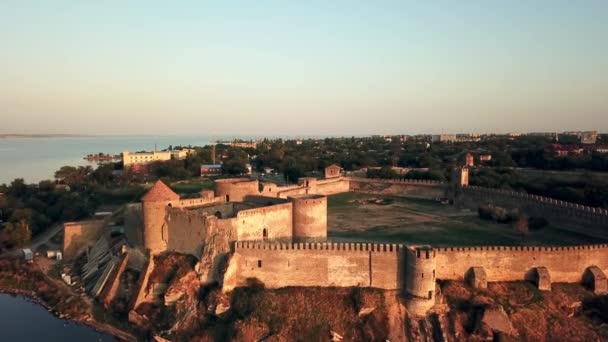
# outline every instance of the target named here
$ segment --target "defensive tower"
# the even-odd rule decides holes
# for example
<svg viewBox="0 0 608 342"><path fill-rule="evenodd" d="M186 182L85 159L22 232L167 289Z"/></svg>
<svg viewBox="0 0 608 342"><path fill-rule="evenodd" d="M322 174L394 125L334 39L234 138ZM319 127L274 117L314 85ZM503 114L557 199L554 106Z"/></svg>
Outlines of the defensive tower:
<svg viewBox="0 0 608 342"><path fill-rule="evenodd" d="M423 316L434 306L435 302L436 260L436 252L429 246L417 246L409 249L406 256L407 261L405 274L406 278L405 280L406 304L409 312L418 316Z"/></svg>
<svg viewBox="0 0 608 342"><path fill-rule="evenodd" d="M310 194L306 195L294 195L287 198L293 203L293 236L294 240L304 242L321 242L327 240L327 197L323 195L317 195Z"/></svg>
<svg viewBox="0 0 608 342"><path fill-rule="evenodd" d="M143 204L144 238L144 247L150 250L150 254L157 254L167 249L166 241L163 238L163 227L165 223L166 208L171 206L173 202L179 200L179 195L172 191L169 187L159 180L154 185L141 199Z"/></svg>

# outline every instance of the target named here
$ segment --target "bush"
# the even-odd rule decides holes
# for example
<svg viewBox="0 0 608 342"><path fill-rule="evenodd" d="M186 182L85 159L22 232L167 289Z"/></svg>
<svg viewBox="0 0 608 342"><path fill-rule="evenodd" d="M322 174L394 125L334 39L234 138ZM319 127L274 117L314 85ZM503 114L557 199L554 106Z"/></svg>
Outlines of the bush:
<svg viewBox="0 0 608 342"><path fill-rule="evenodd" d="M532 230L538 230L543 228L549 224L548 220L546 218L542 217L530 217L529 220L529 228Z"/></svg>

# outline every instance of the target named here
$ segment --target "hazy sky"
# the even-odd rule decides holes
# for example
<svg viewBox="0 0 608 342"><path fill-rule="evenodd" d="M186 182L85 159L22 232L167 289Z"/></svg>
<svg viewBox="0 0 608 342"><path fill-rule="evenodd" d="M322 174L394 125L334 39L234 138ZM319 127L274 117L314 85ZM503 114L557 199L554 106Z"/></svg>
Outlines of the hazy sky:
<svg viewBox="0 0 608 342"><path fill-rule="evenodd" d="M608 131L608 1L516 1L310 1L64 1L0 0L0 133L176 134L227 135L315 134L332 135L439 132L490 132L592 129Z"/></svg>

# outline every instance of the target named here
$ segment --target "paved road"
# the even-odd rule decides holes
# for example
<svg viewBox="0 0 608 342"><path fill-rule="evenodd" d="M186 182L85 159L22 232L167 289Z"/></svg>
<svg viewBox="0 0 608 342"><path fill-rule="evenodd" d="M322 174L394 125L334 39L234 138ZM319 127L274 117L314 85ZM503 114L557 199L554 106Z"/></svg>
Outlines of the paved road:
<svg viewBox="0 0 608 342"><path fill-rule="evenodd" d="M52 226L34 239L29 247L33 250L31 251L36 251L40 246L48 242L49 240L63 229L63 223L58 223Z"/></svg>
<svg viewBox="0 0 608 342"><path fill-rule="evenodd" d="M63 223L59 223L52 226L44 232L36 237L28 247L34 252L42 245L49 242L49 240L63 229ZM21 248L17 248L0 254L0 258L11 258L22 257Z"/></svg>

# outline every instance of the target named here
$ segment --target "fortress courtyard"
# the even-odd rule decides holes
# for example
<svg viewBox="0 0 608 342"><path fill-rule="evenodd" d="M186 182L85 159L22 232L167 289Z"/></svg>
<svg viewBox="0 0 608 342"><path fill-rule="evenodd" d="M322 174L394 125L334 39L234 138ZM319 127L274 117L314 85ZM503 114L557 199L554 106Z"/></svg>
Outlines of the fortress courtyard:
<svg viewBox="0 0 608 342"><path fill-rule="evenodd" d="M551 222L546 226L537 230L530 229L529 234L524 238L514 230L512 223L502 224L480 219L477 212L439 203L433 200L408 198L366 194L350 192L328 196L328 239L337 242L360 242L364 241L377 242L415 244L429 244L436 247L447 246L510 245L575 245L605 243L606 240L587 235L579 231L570 230L568 226Z"/></svg>

